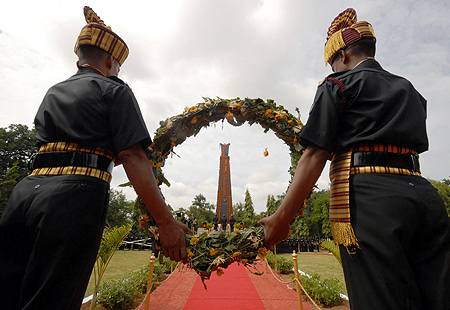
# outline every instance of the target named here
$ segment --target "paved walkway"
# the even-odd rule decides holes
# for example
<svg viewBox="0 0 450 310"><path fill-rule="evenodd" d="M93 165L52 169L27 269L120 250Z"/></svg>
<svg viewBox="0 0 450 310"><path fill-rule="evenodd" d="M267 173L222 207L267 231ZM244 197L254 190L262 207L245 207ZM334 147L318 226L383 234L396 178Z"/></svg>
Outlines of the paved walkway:
<svg viewBox="0 0 450 310"><path fill-rule="evenodd" d="M281 309L285 310L294 309L298 309L297 293L285 284L278 282L271 273L260 276L252 274L242 265L235 263L227 268L222 276L218 277L216 273L212 275L210 280L206 280L207 290L205 290L199 276L191 269L183 268L180 272L176 271L169 279L158 287L150 296L150 305L149 309L170 310L178 309L191 310L211 310L247 309L251 310L266 309ZM313 310L308 304L303 301L303 310ZM264 263L260 263L257 268L261 271L265 270ZM144 310L143 306L136 310Z"/></svg>

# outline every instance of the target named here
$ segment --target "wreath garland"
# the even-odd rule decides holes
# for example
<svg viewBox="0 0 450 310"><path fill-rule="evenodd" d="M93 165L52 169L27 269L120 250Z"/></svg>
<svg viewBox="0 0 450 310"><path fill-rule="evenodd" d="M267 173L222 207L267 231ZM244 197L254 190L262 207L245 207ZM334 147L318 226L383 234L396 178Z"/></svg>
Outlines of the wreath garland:
<svg viewBox="0 0 450 310"><path fill-rule="evenodd" d="M214 100L203 96L204 101L190 107L185 107L184 112L160 122L160 127L156 130L150 151L148 155L158 186L164 184L170 187L170 183L166 178L162 170L166 160L171 155L176 154L173 150L176 146L182 144L188 137L197 135L203 127L207 127L212 123L226 119L228 123L234 126L240 126L246 122L250 125L256 123L261 125L266 133L270 130L274 131L275 135L287 144L290 150L291 164L288 172L293 176L298 162L304 149L298 142L300 133L304 125L300 119L300 113L297 107L298 118L291 114L282 106L276 104L274 100L269 99L265 101L259 98L255 99L246 98L224 99L218 98ZM140 220L141 228L145 229L155 224L142 200L138 197L137 204L143 215L143 219Z"/></svg>
<svg viewBox="0 0 450 310"><path fill-rule="evenodd" d="M164 184L170 187L170 183L164 175L162 168L169 155L176 154L173 150L176 146L182 144L188 137L197 135L201 129L221 120L225 121L234 126L240 126L246 122L250 125L256 123L261 125L266 133L271 130L288 145L290 151L291 163L289 170L292 178L303 150L302 146L298 142L300 133L304 125L300 120L300 113L297 107L298 118L291 114L282 106L277 104L272 100L252 99L248 98L222 99L212 99L204 97L204 101L193 106L184 108L184 112L160 122L160 126L156 131L148 155L158 186ZM236 230L230 233L220 232L204 233L192 236L186 234L186 241L188 252L189 264L201 277L202 281L209 278L212 272L217 271L220 275L227 266L235 261L242 263L247 267L252 266L258 254L264 257L267 253L264 247L264 232L261 226L243 231ZM154 235L158 248L160 248L158 230L155 222L141 198L137 197L136 205L141 211L144 217L139 220L141 229ZM302 215L305 204L299 209L299 215Z"/></svg>

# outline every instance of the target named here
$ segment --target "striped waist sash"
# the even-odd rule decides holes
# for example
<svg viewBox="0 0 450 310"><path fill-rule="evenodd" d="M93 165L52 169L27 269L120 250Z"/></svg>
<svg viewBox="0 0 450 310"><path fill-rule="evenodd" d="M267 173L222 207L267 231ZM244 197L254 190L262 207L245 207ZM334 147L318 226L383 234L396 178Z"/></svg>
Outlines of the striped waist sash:
<svg viewBox="0 0 450 310"><path fill-rule="evenodd" d="M359 247L356 237L350 222L349 180L351 175L362 173L376 173L406 175L415 175L420 176L420 172L398 167L374 166L352 166L352 158L354 152L374 152L399 154L410 154L413 159L417 156L417 152L407 148L390 145L380 144L365 143L337 153L333 156L330 168L331 193L330 198L330 217L331 229L334 240L337 244L341 244L348 248L352 246Z"/></svg>
<svg viewBox="0 0 450 310"><path fill-rule="evenodd" d="M57 166L49 165L49 167L41 167L33 169L31 176L44 176L67 175L84 175L98 178L110 184L113 175L107 171L90 166L75 166L71 165L61 166ZM97 147L89 147L81 146L75 143L58 142L56 143L48 143L41 146L37 156L40 154L58 154L58 152L64 153L71 152L75 152L98 155L103 157L107 160L115 161L115 157L113 153L107 150Z"/></svg>

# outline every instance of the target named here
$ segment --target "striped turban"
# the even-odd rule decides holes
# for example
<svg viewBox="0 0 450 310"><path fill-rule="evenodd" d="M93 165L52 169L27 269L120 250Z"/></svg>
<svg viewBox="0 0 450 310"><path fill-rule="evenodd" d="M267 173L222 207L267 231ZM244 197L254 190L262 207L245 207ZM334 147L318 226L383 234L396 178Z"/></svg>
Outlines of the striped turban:
<svg viewBox="0 0 450 310"><path fill-rule="evenodd" d="M111 29L111 27L105 25L98 15L89 7L85 5L84 10L85 19L88 24L83 27L77 39L74 50L77 55L79 46L84 45L92 45L98 47L112 55L116 58L121 66L129 54L129 50L125 42L115 33Z"/></svg>
<svg viewBox="0 0 450 310"><path fill-rule="evenodd" d="M331 66L331 62L337 52L362 39L370 38L376 41L375 35L371 24L365 21L357 22L357 17L356 12L353 8L348 8L337 16L332 22L327 33L327 40L325 44L324 55L325 64L329 63Z"/></svg>

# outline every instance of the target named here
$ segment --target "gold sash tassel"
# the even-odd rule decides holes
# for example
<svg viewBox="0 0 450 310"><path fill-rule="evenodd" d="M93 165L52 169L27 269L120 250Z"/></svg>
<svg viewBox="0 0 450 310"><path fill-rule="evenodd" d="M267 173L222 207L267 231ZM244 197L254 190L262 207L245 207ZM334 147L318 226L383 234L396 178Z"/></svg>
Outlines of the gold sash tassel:
<svg viewBox="0 0 450 310"><path fill-rule="evenodd" d="M345 246L349 254L354 254L357 248L360 248L357 238L350 221L350 200L349 196L350 182L350 176L355 174L366 173L380 173L389 174L412 175L420 176L420 173L401 168L375 166L351 167L352 156L353 152L360 151L385 152L401 154L417 154L416 152L408 148L391 145L379 144L365 143L337 153L333 156L330 168L330 179L331 183L330 192L330 224L333 237L336 244Z"/></svg>

